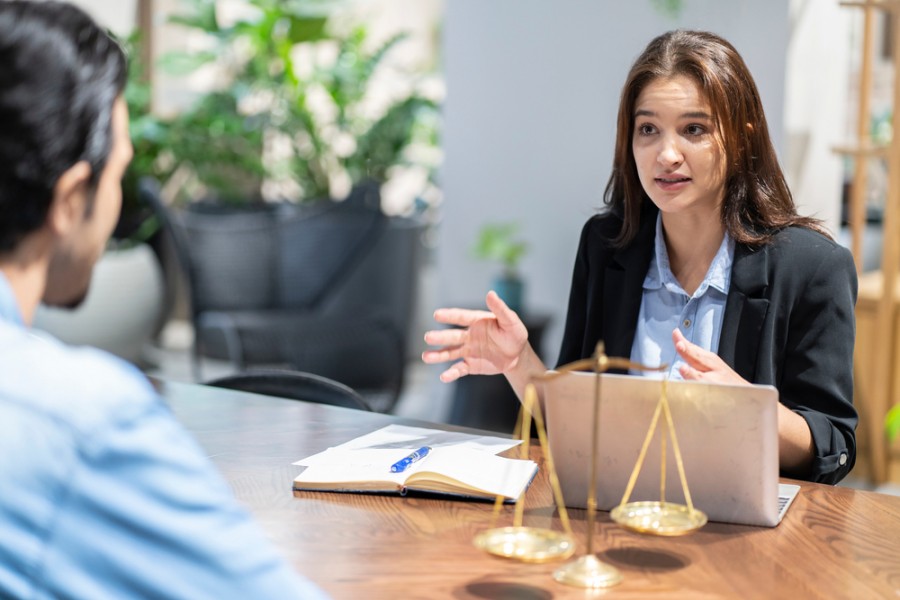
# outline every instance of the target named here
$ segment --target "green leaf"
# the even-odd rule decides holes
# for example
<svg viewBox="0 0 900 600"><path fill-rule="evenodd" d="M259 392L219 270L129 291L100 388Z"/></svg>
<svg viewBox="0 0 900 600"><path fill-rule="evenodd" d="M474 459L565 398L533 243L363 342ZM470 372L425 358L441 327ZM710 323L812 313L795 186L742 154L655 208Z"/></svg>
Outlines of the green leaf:
<svg viewBox="0 0 900 600"><path fill-rule="evenodd" d="M159 62L160 67L170 74L178 76L188 75L203 66L214 62L218 57L217 53L210 51L204 51L195 53L175 52L170 52L160 57Z"/></svg>
<svg viewBox="0 0 900 600"><path fill-rule="evenodd" d="M162 164L170 172L188 172L183 197L206 189L223 199L246 197L266 178L297 184L306 199L327 197L334 177L348 175L355 185L368 177L383 182L393 166L407 164L414 155L406 151L412 141L418 146L436 144L438 121L436 103L413 95L400 98L373 120L365 106L371 79L390 51L407 35L399 33L368 51L365 26L357 26L348 33L331 31L328 21L336 6L348 3L340 0L246 0L255 13L225 28L217 25L214 0L184 0L189 7L173 21L207 33L215 46L204 52L166 54L160 64L167 72L184 75L212 62L225 71L216 91L205 93L191 109L170 120L133 120L135 163L149 169ZM320 57L309 76L294 68L297 47L328 39L338 43L337 57L324 65ZM337 110L311 110L306 97L323 89ZM285 155L263 157L264 138L287 142ZM149 92L136 87L129 91L129 102L135 106L149 106ZM136 155L146 147L148 161Z"/></svg>
<svg viewBox="0 0 900 600"><path fill-rule="evenodd" d="M408 33L402 32L396 34L387 40L368 57L363 61L361 71L362 72L361 81L367 82L387 54L399 43L409 37Z"/></svg>
<svg viewBox="0 0 900 600"><path fill-rule="evenodd" d="M305 93L300 92L295 102L290 106L292 121L296 129L290 132L294 140L295 156L294 167L296 178L307 199L315 199L328 197L330 190L326 164L330 158L330 154L320 134L322 128L307 106Z"/></svg>
<svg viewBox="0 0 900 600"><path fill-rule="evenodd" d="M189 12L185 14L175 15L169 16L168 22L204 31L208 33L218 33L220 30L216 16L216 4L215 0L191 0L190 5Z"/></svg>
<svg viewBox="0 0 900 600"><path fill-rule="evenodd" d="M306 16L290 15L289 22L288 39L294 44L320 41L328 38L326 30L327 20L327 16Z"/></svg>
<svg viewBox="0 0 900 600"><path fill-rule="evenodd" d="M885 420L885 430L888 440L894 440L900 432L900 404L893 406L887 414Z"/></svg>
<svg viewBox="0 0 900 600"><path fill-rule="evenodd" d="M357 138L357 149L347 162L352 180L357 181L368 178L381 182L385 181L390 167L402 162L402 154L411 140L411 133L422 112L436 110L436 106L432 101L416 96L405 99L391 106L383 116L372 124L364 133Z"/></svg>
<svg viewBox="0 0 900 600"><path fill-rule="evenodd" d="M673 20L678 18L681 14L683 9L683 0L651 0L651 4L653 4L657 11L658 11L665 16Z"/></svg>

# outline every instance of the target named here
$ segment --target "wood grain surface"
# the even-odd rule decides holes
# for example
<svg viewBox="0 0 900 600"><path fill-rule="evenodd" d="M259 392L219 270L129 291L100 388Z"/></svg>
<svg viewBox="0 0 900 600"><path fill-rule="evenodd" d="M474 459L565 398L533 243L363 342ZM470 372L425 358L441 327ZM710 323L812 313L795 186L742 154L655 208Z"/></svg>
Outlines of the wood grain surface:
<svg viewBox="0 0 900 600"><path fill-rule="evenodd" d="M451 598L455 599L648 598L900 598L900 497L802 482L799 495L778 528L766 528L710 523L692 535L678 538L645 537L621 529L600 511L593 545L599 557L619 568L625 578L620 585L598 593L555 583L551 574L560 563L527 564L491 557L472 546L474 535L491 526L491 503L425 497L303 492L292 493L291 481L303 469L290 463L394 422L457 430L452 426L428 424L379 414L272 398L201 386L163 382L163 393L178 418L194 435L277 546L297 568L335 598ZM560 529L539 448L533 448L533 457L543 468L527 493L526 525ZM584 550L585 512L570 510L581 554ZM512 506L501 515L499 525L511 524Z"/></svg>

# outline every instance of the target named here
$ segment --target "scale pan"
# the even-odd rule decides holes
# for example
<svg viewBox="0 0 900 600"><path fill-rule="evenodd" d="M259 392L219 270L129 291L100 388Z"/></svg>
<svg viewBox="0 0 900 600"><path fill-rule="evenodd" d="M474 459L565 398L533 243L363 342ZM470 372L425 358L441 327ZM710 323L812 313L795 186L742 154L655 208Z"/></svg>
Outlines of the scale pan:
<svg viewBox="0 0 900 600"><path fill-rule="evenodd" d="M515 527L511 526L486 530L475 537L474 542L475 546L491 554L505 558L526 562L539 563L565 559L572 555L575 550L575 543L571 536L563 532L547 529L528 527Z"/></svg>
<svg viewBox="0 0 900 600"><path fill-rule="evenodd" d="M662 536L679 536L692 533L707 523L707 515L695 508L693 510L684 505L672 503L655 501L631 502L617 506L610 513L611 519L626 529L639 533Z"/></svg>

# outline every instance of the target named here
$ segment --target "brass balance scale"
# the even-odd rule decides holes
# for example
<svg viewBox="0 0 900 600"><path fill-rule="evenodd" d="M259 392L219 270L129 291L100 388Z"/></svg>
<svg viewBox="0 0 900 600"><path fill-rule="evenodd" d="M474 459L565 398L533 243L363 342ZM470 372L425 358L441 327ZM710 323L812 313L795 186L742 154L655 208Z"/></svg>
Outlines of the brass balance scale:
<svg viewBox="0 0 900 600"><path fill-rule="evenodd" d="M661 382L660 398L621 502L610 513L611 519L625 529L644 534L663 536L679 536L694 532L707 522L707 516L693 506L684 472L683 463L666 394L666 379ZM517 499L512 526L487 529L474 538L475 546L495 556L526 562L542 563L569 558L575 553L575 541L550 450L534 382L526 387L520 419L517 424L515 436L523 440L520 446L521 458L528 458L532 415L548 468L548 474L563 531L523 526L524 510L524 493ZM595 394L593 408L592 439L587 506L587 529L585 554L564 564L553 573L554 579L565 584L587 588L611 587L621 582L623 575L613 566L602 562L593 551L593 532L597 507L596 494L601 374L611 368L663 371L668 367L647 367L622 358L607 358L601 341L593 357L567 364L538 378L545 381L570 371L593 370L596 374ZM660 501L628 502L662 414L668 427L661 429L661 446ZM686 506L665 501L667 432L671 439ZM498 498L494 510L494 523L499 514L503 499Z"/></svg>

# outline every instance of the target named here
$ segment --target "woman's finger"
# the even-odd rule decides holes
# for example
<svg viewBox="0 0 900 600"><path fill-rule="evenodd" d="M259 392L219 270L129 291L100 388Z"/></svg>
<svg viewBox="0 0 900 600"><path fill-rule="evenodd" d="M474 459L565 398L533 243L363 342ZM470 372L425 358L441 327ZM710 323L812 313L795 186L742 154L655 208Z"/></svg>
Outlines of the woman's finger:
<svg viewBox="0 0 900 600"><path fill-rule="evenodd" d="M434 311L434 320L440 323L467 327L479 320L487 318L495 319L494 314L488 311L453 308L441 308Z"/></svg>
<svg viewBox="0 0 900 600"><path fill-rule="evenodd" d="M698 380L702 379L703 373L686 364L679 365L679 372L684 380Z"/></svg>
<svg viewBox="0 0 900 600"><path fill-rule="evenodd" d="M460 347L453 347L436 350L428 350L422 353L422 360L427 364L434 364L448 362L462 358L462 352Z"/></svg>
<svg viewBox="0 0 900 600"><path fill-rule="evenodd" d="M676 349L681 357L691 366L695 368L699 368L708 369L709 367L703 359L704 358L700 353L702 350L689 342L683 341L676 344Z"/></svg>
<svg viewBox="0 0 900 600"><path fill-rule="evenodd" d="M445 383L449 383L469 374L468 366L464 361L460 361L441 373L440 380Z"/></svg>
<svg viewBox="0 0 900 600"><path fill-rule="evenodd" d="M701 348L687 340L677 328L673 332L673 340L675 343L675 349L679 354L691 367L704 371L710 370L719 364L720 360L718 356Z"/></svg>
<svg viewBox="0 0 900 600"><path fill-rule="evenodd" d="M455 328L453 329L432 330L426 332L424 336L424 341L428 344L434 346L459 346L465 343L468 339L468 330Z"/></svg>
<svg viewBox="0 0 900 600"><path fill-rule="evenodd" d="M496 318L499 326L503 329L507 330L512 328L521 324L521 318L511 309L505 303L495 291L491 290L486 297L486 303L491 312Z"/></svg>
<svg viewBox="0 0 900 600"><path fill-rule="evenodd" d="M684 380L688 380L737 385L749 383L723 362L715 368L706 370L699 370L687 364L683 364L679 366L679 372Z"/></svg>

